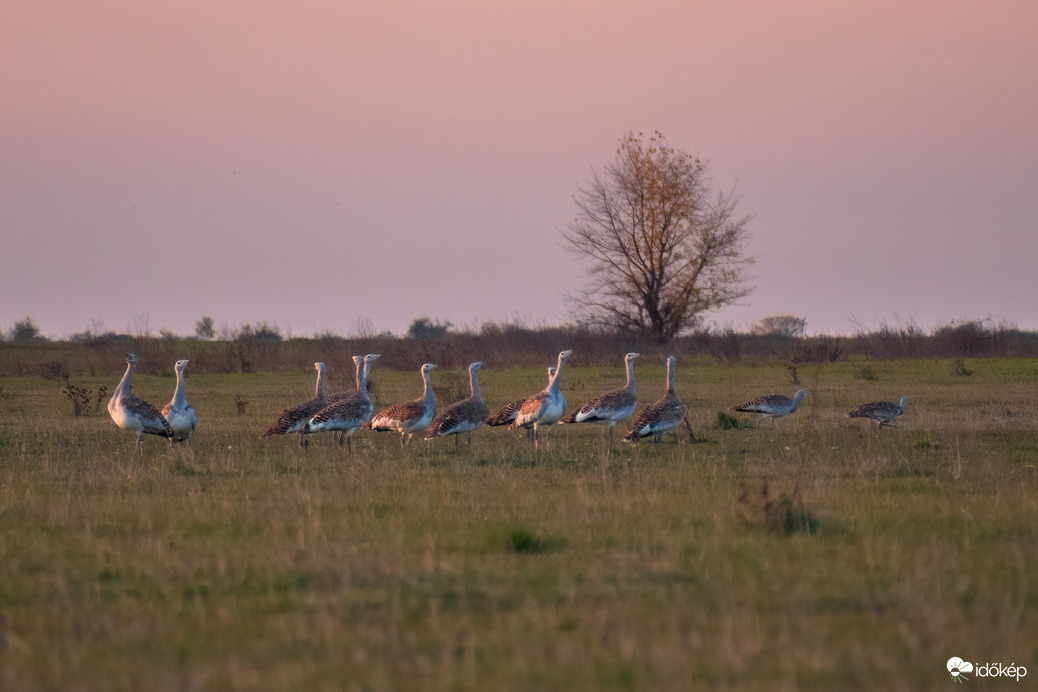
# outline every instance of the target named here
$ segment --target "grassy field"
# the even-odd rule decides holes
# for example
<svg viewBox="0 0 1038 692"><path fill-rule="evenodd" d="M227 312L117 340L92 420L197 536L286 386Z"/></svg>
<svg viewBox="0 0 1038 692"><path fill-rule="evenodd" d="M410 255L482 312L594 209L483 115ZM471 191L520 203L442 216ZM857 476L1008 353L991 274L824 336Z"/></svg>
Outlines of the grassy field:
<svg viewBox="0 0 1038 692"><path fill-rule="evenodd" d="M396 434L357 433L352 456L327 437L316 437L306 454L290 439L258 440L280 407L306 400L314 388L311 372L189 376L188 394L199 413L201 429L189 445L173 451L155 438L136 454L132 434L114 427L102 404L74 417L60 379L0 379L0 690L184 690L207 689L377 690L628 689L953 689L945 664L950 657L1028 667L1023 683L970 679L978 689L1026 689L1038 673L1038 360L849 362L800 368L800 385L812 392L795 416L725 430L717 413L756 394L797 390L784 366L725 366L689 359L679 362L678 385L699 440L607 447L604 427L557 428L552 450L537 457L515 431L483 428L468 448L445 439L401 450ZM488 360L480 379L491 409L544 386L544 367L498 370ZM562 387L571 405L622 383L622 368L567 368ZM911 396L908 412L893 431L843 417L864 401ZM419 395L418 372L391 372L374 367L376 406ZM636 367L643 404L661 395L664 368L643 358ZM160 405L171 397L174 381L168 377L136 377L135 393ZM447 398L467 387L462 371L437 370L432 382ZM121 371L72 379L87 392L114 388Z"/></svg>

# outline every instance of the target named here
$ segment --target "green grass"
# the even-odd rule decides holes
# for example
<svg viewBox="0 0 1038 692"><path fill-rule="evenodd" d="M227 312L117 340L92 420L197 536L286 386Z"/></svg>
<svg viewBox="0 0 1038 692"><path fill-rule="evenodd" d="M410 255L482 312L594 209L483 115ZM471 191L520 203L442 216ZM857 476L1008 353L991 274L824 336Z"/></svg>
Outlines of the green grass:
<svg viewBox="0 0 1038 692"><path fill-rule="evenodd" d="M515 431L481 429L470 448L445 439L401 450L397 434L357 433L352 456L320 436L305 454L291 439L257 439L280 407L303 400L313 391L310 374L195 375L187 383L202 426L189 447L173 451L156 439L135 455L132 434L116 429L103 409L74 418L60 380L5 378L0 416L0 689L474 689L868 689L948 689L945 661L952 656L1038 668L1038 364L1032 360L970 360L971 377L956 375L953 361L870 362L876 379L856 378L860 362L801 367L797 387L784 366L725 366L689 359L679 369L678 392L688 401L698 442L606 446L604 427L556 429L551 452L536 457ZM791 392L800 386L812 391L796 415L757 426L741 417L737 428L718 426L718 412L761 392ZM491 409L543 386L544 368L486 369L480 378ZM571 405L623 380L620 368L572 368L562 378ZM863 402L912 397L898 428L881 430L843 415ZM380 404L418 396L419 375L378 370L372 374ZM637 371L643 404L661 395L663 367L639 362ZM168 400L173 388L169 377L139 377L134 391L156 404ZM80 388L114 387L120 372L108 377L72 378Z"/></svg>

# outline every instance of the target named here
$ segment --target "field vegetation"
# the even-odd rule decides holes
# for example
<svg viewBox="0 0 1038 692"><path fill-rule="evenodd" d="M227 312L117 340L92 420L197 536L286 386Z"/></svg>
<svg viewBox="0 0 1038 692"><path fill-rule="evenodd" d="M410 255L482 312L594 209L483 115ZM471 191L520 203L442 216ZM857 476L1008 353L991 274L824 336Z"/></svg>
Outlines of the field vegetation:
<svg viewBox="0 0 1038 692"><path fill-rule="evenodd" d="M152 340L0 345L0 645L0 689L124 690L675 689L948 689L947 659L1022 665L1038 676L1038 365L1025 334L1013 339L1010 359L985 335L970 353L923 335L871 341L869 353L849 340L781 340L735 335L679 343L678 390L689 406L695 436L608 447L604 427L556 428L551 451L537 456L516 431L483 428L468 446L447 439L401 449L398 435L359 432L351 455L327 436L316 436L307 453L292 439L258 440L279 409L312 396L314 360L328 361L334 391L352 379L351 353L383 352L371 376L377 407L420 395L419 364L437 361L433 382L440 405L467 394L467 360L484 359L481 383L491 409L544 387L545 369L562 346L575 348L561 387L572 405L623 382L622 354L632 348L618 339L545 332L508 339L492 332L425 342L324 339L258 343ZM126 349L141 356L134 392L159 406L173 395L172 361L189 357L188 395L198 411L201 428L190 442L175 449L154 438L137 454L133 435L114 426L103 405L121 374ZM727 409L756 394L811 390L796 415L758 424ZM912 398L895 430L844 417L846 412L869 400ZM635 367L643 405L662 394L664 353L647 348Z"/></svg>

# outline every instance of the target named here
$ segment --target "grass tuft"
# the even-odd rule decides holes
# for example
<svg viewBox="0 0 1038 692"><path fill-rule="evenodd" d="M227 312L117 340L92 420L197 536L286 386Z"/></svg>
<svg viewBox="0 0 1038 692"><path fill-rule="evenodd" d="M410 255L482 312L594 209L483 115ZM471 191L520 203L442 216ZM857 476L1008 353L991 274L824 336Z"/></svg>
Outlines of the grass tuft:
<svg viewBox="0 0 1038 692"><path fill-rule="evenodd" d="M715 417L715 427L720 430L735 430L742 429L743 427L739 420L735 417L724 411L717 411Z"/></svg>

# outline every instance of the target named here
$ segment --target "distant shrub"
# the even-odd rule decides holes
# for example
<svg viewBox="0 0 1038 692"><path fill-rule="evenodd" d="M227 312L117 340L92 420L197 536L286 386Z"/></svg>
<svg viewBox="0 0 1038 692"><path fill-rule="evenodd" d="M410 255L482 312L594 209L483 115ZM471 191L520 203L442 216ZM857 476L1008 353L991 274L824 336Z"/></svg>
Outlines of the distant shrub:
<svg viewBox="0 0 1038 692"><path fill-rule="evenodd" d="M755 325L753 329L755 335L794 338L804 336L806 328L806 319L792 314L778 315L761 318Z"/></svg>
<svg viewBox="0 0 1038 692"><path fill-rule="evenodd" d="M448 321L433 321L427 317L414 318L409 327L407 333L408 338L419 340L424 340L441 341L446 339L453 324Z"/></svg>
<svg viewBox="0 0 1038 692"><path fill-rule="evenodd" d="M215 325L213 317L208 315L203 315L196 323L194 333L197 339L208 340L215 338Z"/></svg>
<svg viewBox="0 0 1038 692"><path fill-rule="evenodd" d="M799 343L793 358L794 363L804 364L833 363L839 360L845 349L843 342L839 337L820 336Z"/></svg>
<svg viewBox="0 0 1038 692"><path fill-rule="evenodd" d="M281 342L284 338L284 334L276 325L264 321L254 326L250 323L243 323L239 327L232 330L231 335L232 340L238 342L246 341L267 342Z"/></svg>
<svg viewBox="0 0 1038 692"><path fill-rule="evenodd" d="M39 326L35 322L31 316L27 315L20 320L16 321L10 332L9 337L10 341L16 343L28 343L46 341L46 337L43 335Z"/></svg>

